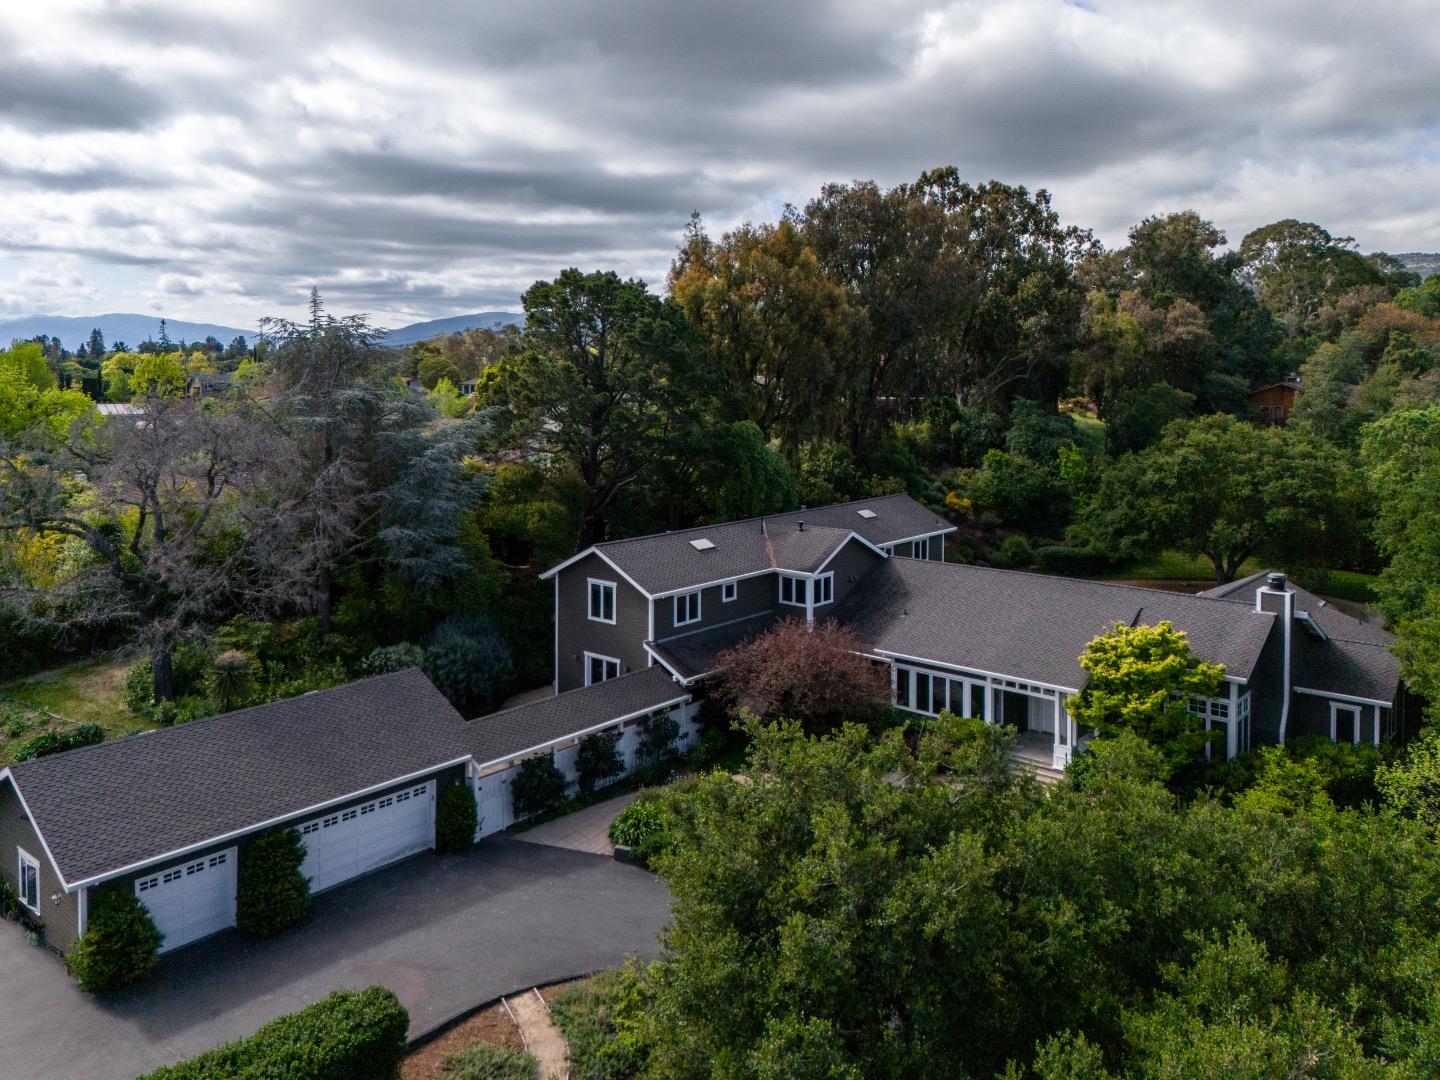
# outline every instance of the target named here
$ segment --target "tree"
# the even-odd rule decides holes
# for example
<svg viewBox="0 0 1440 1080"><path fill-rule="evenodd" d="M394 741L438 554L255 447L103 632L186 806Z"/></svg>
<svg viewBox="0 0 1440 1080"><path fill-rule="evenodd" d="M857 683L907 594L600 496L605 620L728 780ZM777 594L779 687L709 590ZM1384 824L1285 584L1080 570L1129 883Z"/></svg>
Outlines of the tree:
<svg viewBox="0 0 1440 1080"><path fill-rule="evenodd" d="M1111 408L1106 427L1106 445L1109 452L1115 455L1141 450L1153 444L1171 422L1192 416L1195 403L1195 395L1175 388L1164 382L1159 382L1120 397Z"/></svg>
<svg viewBox="0 0 1440 1080"><path fill-rule="evenodd" d="M520 348L505 359L487 392L493 402L510 405L531 444L573 467L581 477L586 494L578 543L582 547L606 538L607 514L618 493L641 472L662 441L666 410L675 398L685 400L686 388L681 373L683 326L678 310L650 293L642 280L623 280L613 273L584 274L571 268L551 282L537 282L522 297L527 320Z"/></svg>
<svg viewBox="0 0 1440 1080"><path fill-rule="evenodd" d="M301 870L306 854L299 830L291 828L271 830L262 834L247 847L239 868L236 897L236 926L241 932L263 938L273 937L291 926L305 915L309 908L310 883Z"/></svg>
<svg viewBox="0 0 1440 1080"><path fill-rule="evenodd" d="M94 403L79 391L59 389L40 346L34 343L18 343L8 350L0 351L0 445L43 435L57 438L66 434L76 424L90 419L94 414Z"/></svg>
<svg viewBox="0 0 1440 1080"><path fill-rule="evenodd" d="M107 889L95 900L89 915L87 927L67 957L67 963L82 989L93 994L116 990L145 980L153 973L158 963L158 951L164 939L145 908L132 890Z"/></svg>
<svg viewBox="0 0 1440 1080"><path fill-rule="evenodd" d="M1262 428L1221 414L1172 423L1154 446L1114 461L1103 473L1098 490L1077 515L1077 539L1125 558L1146 557L1172 547L1210 560L1218 583L1233 580L1252 554L1294 571L1342 562L1356 550L1364 508L1355 471L1341 451L1297 428Z"/></svg>
<svg viewBox="0 0 1440 1080"><path fill-rule="evenodd" d="M1130 731L1159 749L1173 769L1193 761L1216 733L1204 730L1204 721L1189 712L1190 699L1216 697L1224 683L1224 667L1200 661L1191 651L1185 631L1176 631L1167 620L1153 626L1117 624L1113 630L1090 641L1079 660L1088 678L1084 689L1066 704L1076 724L1097 728L1103 735Z"/></svg>
<svg viewBox="0 0 1440 1080"><path fill-rule="evenodd" d="M765 440L777 438L792 462L806 438L829 431L839 403L840 362L847 350L856 315L843 289L827 276L793 220L784 220L772 226L744 226L714 242L705 235L697 215L670 273L670 289L722 375L735 416L754 422Z"/></svg>
<svg viewBox="0 0 1440 1080"><path fill-rule="evenodd" d="M579 788L582 793L589 794L605 781L621 775L626 767L618 749L622 734L618 728L606 731L594 733L581 739L577 752L576 761Z"/></svg>
<svg viewBox="0 0 1440 1080"><path fill-rule="evenodd" d="M1440 704L1440 404L1422 409L1400 411L1367 427L1362 433L1360 454L1375 508L1375 527L1380 549L1389 561L1379 580L1380 602L1395 631L1402 672L1413 689L1431 702L1432 719Z"/></svg>
<svg viewBox="0 0 1440 1080"><path fill-rule="evenodd" d="M717 678L722 691L743 709L770 720L782 718L800 720L810 727L829 727L844 721L867 721L886 711L890 697L888 671L863 656L864 648L852 630L830 619L808 629L802 620L787 618L765 633L723 652L716 660Z"/></svg>
<svg viewBox="0 0 1440 1080"><path fill-rule="evenodd" d="M423 668L426 674L456 707L465 710L479 710L496 704L508 690L514 673L514 665L509 647L488 618L473 616L449 616L433 630L426 644Z"/></svg>
<svg viewBox="0 0 1440 1080"><path fill-rule="evenodd" d="M106 355L106 347L103 332L98 328L93 328L88 339L88 351L91 358L98 362Z"/></svg>
<svg viewBox="0 0 1440 1080"><path fill-rule="evenodd" d="M88 625L127 628L148 650L153 668L155 701L164 702L175 696L170 660L174 649L235 606L288 594L288 551L278 543L275 510L266 497L287 469L286 445L265 439L245 411L212 410L185 398L151 396L145 399L145 423L101 425L89 436L82 432L0 445L0 533L27 533L71 538L83 544L88 557L45 591L46 606L38 612L73 631ZM258 549L270 549L274 557L263 564L255 558Z"/></svg>

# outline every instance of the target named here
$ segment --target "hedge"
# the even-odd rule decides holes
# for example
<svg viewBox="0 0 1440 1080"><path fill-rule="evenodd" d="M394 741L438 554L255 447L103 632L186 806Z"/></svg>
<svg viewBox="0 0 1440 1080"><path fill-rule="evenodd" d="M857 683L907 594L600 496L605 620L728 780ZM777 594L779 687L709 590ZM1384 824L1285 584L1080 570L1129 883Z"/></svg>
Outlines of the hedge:
<svg viewBox="0 0 1440 1080"><path fill-rule="evenodd" d="M442 789L438 797L436 812L436 850L441 853L465 850L474 842L477 825L477 810L475 798L469 786L464 784L452 784Z"/></svg>
<svg viewBox="0 0 1440 1080"><path fill-rule="evenodd" d="M1110 561L1103 553L1084 548L1055 545L1038 548L1034 553L1035 566L1045 573L1073 576L1085 576L1101 572L1110 565Z"/></svg>
<svg viewBox="0 0 1440 1080"><path fill-rule="evenodd" d="M253 1035L178 1064L157 1069L139 1080L397 1080L407 1045L408 1013L393 993L380 985L357 991L338 991L306 1008L268 1022Z"/></svg>
<svg viewBox="0 0 1440 1080"><path fill-rule="evenodd" d="M131 890L111 890L102 894L95 902L89 916L87 928L67 955L67 964L82 989L90 993L101 993L143 981L153 973L158 962L158 950L164 940L144 906Z"/></svg>
<svg viewBox="0 0 1440 1080"><path fill-rule="evenodd" d="M240 931L262 938L275 936L299 920L308 910L310 884L300 869L306 855L299 833L295 828L265 832L244 850L239 869L237 886L236 925Z"/></svg>
<svg viewBox="0 0 1440 1080"><path fill-rule="evenodd" d="M47 731L32 738L23 744L14 754L13 760L19 762L102 742L104 738L104 730L98 724L86 723L65 731Z"/></svg>

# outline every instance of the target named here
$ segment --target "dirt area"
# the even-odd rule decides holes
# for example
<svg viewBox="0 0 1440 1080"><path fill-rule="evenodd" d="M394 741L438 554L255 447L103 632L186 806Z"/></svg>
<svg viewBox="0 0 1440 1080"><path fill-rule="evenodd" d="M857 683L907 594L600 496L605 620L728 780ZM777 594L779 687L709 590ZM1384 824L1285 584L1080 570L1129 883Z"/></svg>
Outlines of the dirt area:
<svg viewBox="0 0 1440 1080"><path fill-rule="evenodd" d="M471 1017L441 1036L408 1055L402 1069L402 1080L434 1080L443 1076L441 1066L446 1056L477 1042L508 1047L517 1050L525 1050L519 1030L501 1003L496 1003Z"/></svg>

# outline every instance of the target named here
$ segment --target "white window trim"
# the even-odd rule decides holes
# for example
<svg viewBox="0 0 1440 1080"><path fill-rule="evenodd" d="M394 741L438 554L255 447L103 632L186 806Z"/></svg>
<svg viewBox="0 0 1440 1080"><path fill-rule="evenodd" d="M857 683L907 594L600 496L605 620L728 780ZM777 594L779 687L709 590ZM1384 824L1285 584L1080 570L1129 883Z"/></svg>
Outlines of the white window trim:
<svg viewBox="0 0 1440 1080"><path fill-rule="evenodd" d="M1329 701L1329 732L1332 743L1338 742L1338 713L1342 710L1354 714L1354 721L1351 741L1352 745L1359 745L1361 741L1361 730L1363 725L1364 715L1363 707L1355 703L1333 701Z"/></svg>
<svg viewBox="0 0 1440 1080"><path fill-rule="evenodd" d="M40 864L39 860L17 845L17 897L22 906L38 916L42 908ZM26 866L33 868L35 879L35 902L33 906L26 901L24 894L24 870Z"/></svg>
<svg viewBox="0 0 1440 1080"><path fill-rule="evenodd" d="M911 542L911 554L912 558L927 560L929 559L929 536Z"/></svg>
<svg viewBox="0 0 1440 1080"><path fill-rule="evenodd" d="M808 609L810 605L809 599L813 594L811 586L811 580L807 575L784 573L780 573L777 580L777 602L785 605ZM807 599L803 601L794 600L794 585L791 586L792 596L789 600L784 598L784 581L807 583L806 592Z"/></svg>
<svg viewBox="0 0 1440 1080"><path fill-rule="evenodd" d="M618 586L616 582L603 579L587 578L587 616L589 620L612 625L617 624L618 608ZM611 617L607 619L594 613L593 606L594 587L598 585L609 590L611 599ZM603 613L604 604L602 600L601 609Z"/></svg>
<svg viewBox="0 0 1440 1080"><path fill-rule="evenodd" d="M703 590L697 590L675 595L672 600L672 625L676 627L695 624L701 621L703 617ZM693 618L681 618L682 602L688 610L689 600L692 596L695 601L695 614Z"/></svg>
<svg viewBox="0 0 1440 1080"><path fill-rule="evenodd" d="M617 658L587 651L583 653L584 661L584 686L599 685L591 680L591 660L598 660L615 666L616 672L614 678L618 678L621 673L621 661ZM610 681L607 679L602 679L601 682Z"/></svg>
<svg viewBox="0 0 1440 1080"><path fill-rule="evenodd" d="M817 607L833 603L833 590L834 572L829 572L817 576L812 581L811 591L812 599L812 606ZM827 599L823 600L819 599L819 593L822 582L826 584Z"/></svg>
<svg viewBox="0 0 1440 1080"><path fill-rule="evenodd" d="M727 603L732 602L738 599L738 581L730 581L722 584L721 589L721 599L722 603Z"/></svg>

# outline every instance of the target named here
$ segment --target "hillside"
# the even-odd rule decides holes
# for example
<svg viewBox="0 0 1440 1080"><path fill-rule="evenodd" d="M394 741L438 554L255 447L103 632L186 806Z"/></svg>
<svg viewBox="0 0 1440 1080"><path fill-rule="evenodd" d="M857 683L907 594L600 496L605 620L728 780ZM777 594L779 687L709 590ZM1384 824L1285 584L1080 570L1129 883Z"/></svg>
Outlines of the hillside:
<svg viewBox="0 0 1440 1080"><path fill-rule="evenodd" d="M1440 253L1407 252L1394 255L1407 269L1420 275L1423 279L1440 272Z"/></svg>
<svg viewBox="0 0 1440 1080"><path fill-rule="evenodd" d="M426 321L391 330L385 339L385 344L393 346L406 345L425 340L440 334L454 333L473 328L493 328L498 325L522 325L524 320L523 314L512 312L490 311Z"/></svg>

